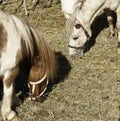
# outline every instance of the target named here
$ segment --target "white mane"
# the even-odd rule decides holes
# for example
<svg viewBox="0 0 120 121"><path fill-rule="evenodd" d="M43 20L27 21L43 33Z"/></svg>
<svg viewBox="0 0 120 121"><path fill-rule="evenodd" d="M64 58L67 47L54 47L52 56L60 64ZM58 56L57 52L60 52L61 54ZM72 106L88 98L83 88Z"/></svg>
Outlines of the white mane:
<svg viewBox="0 0 120 121"><path fill-rule="evenodd" d="M10 15L5 13L1 11L0 12L0 19L1 17L0 22L1 23L4 25L5 29L8 33L9 39L11 41L15 41L17 44L16 40L22 41L21 40L21 36L25 41L24 40L26 48L27 49L27 53L29 53L32 57L33 53L33 43L32 45L33 41L32 43L33 40L31 35L29 26L27 26L27 24L23 21L15 16L14 15ZM14 37L13 35L14 32Z"/></svg>

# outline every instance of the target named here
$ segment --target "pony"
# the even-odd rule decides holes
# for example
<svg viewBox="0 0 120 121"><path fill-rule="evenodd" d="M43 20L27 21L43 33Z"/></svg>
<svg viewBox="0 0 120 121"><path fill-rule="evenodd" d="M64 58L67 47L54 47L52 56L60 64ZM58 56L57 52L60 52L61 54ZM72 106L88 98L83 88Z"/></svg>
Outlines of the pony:
<svg viewBox="0 0 120 121"><path fill-rule="evenodd" d="M66 1L65 0L61 0L63 12L64 12L67 19L67 25L66 23L67 29L67 30L69 38L69 45L68 43L69 51L69 55L74 58L78 57L82 57L84 55L84 51L85 49L88 45L88 43L92 36L92 32L91 27L92 24L96 18L97 17L104 13L106 14L109 26L110 34L110 36L114 36L115 35L113 21L113 12L116 14L117 18L116 24L118 32L118 53L120 53L120 0L83 0L75 0L74 2L70 1L67 3L70 3L70 7L68 6L69 4L65 4Z"/></svg>
<svg viewBox="0 0 120 121"><path fill-rule="evenodd" d="M16 97L14 89L15 80L20 70L20 66L23 64L24 60L28 60L32 68L32 64L36 57L37 58L39 55L41 64L44 69L45 74L50 78L53 79L56 74L57 64L56 59L54 53L50 48L43 38L39 33L40 32L27 24L22 20L14 15L5 13L1 11L0 12L0 76L3 82L3 92L4 92L3 96L1 109L2 115L4 121L8 120L12 120L18 118L16 115L16 113L13 109ZM34 88L34 87L35 86L31 87Z"/></svg>

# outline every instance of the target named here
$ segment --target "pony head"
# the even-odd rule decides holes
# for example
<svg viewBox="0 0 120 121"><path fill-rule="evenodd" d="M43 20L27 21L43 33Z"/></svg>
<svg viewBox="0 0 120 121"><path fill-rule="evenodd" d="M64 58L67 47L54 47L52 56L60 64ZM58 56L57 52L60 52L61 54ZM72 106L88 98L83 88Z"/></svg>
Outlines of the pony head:
<svg viewBox="0 0 120 121"><path fill-rule="evenodd" d="M55 77L57 73L57 61L55 55L55 54L43 38L40 34L39 31L36 30L32 28L30 28L33 39L36 42L35 45L36 48L34 52L34 57L32 58L31 65L31 69L30 69L28 81L29 81L29 87L32 98L31 99L35 100L42 96L46 89L47 89L48 81L49 80L54 80Z"/></svg>
<svg viewBox="0 0 120 121"><path fill-rule="evenodd" d="M66 25L69 38L69 45L68 43L69 50L69 54L72 58L81 57L84 55L84 51L91 36L91 30L89 22L86 22L83 16L80 11L81 10L77 8L70 17L67 21L67 24Z"/></svg>
<svg viewBox="0 0 120 121"><path fill-rule="evenodd" d="M46 90L48 82L47 73L46 75L45 68L44 70L42 63L41 65L40 56L37 56L33 61L30 71L29 76L29 80L28 87L29 85L30 96L31 100L36 100L41 97Z"/></svg>

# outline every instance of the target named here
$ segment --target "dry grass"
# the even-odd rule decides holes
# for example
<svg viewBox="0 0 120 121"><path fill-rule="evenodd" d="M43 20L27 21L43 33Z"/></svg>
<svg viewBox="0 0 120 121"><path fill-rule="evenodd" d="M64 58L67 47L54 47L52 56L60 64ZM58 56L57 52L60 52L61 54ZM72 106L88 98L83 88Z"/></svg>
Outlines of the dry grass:
<svg viewBox="0 0 120 121"><path fill-rule="evenodd" d="M67 76L62 80L58 81L62 81L52 86L52 92L51 90L43 103L30 101L26 97L24 101L19 107L16 108L20 121L120 121L119 116L120 118L120 109L119 111L120 100L120 55L117 54L117 50L116 46L117 42L117 36L111 39L107 39L108 31L106 28L99 33L96 39L95 45L88 51L83 59L71 60L68 55L68 50L67 45L68 43L66 35L65 26L65 19L61 11L61 7L59 4L50 8L42 9L38 6L34 11L30 10L30 14L28 17L24 15L24 8L20 8L16 15L26 21L31 25L39 30L46 40L50 45L53 50L62 52L66 57L71 65L71 70ZM16 4L13 3L9 6L4 8L4 10L10 13L14 13L14 8ZM63 73L64 70L59 70Z"/></svg>

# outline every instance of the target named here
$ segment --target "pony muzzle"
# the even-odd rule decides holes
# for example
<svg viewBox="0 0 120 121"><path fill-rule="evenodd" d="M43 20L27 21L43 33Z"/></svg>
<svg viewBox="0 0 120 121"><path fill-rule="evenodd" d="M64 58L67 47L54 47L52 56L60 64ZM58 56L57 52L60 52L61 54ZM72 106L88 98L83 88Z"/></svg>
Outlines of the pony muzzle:
<svg viewBox="0 0 120 121"><path fill-rule="evenodd" d="M27 85L29 85L30 95L30 100L36 101L38 99L43 95L47 88L48 82L47 74L45 74L43 78L36 82L30 81L29 80L29 84ZM37 91L39 92L40 92L40 93L36 95L35 92L36 94L35 90L36 92L36 86L38 86L43 83L47 78L47 80L45 84L45 88L41 91ZM38 89L40 89L39 87Z"/></svg>
<svg viewBox="0 0 120 121"><path fill-rule="evenodd" d="M77 57L82 58L84 55L84 49L82 47L78 47L70 45L68 45L69 49L69 54L72 59L79 58Z"/></svg>

